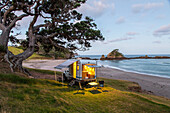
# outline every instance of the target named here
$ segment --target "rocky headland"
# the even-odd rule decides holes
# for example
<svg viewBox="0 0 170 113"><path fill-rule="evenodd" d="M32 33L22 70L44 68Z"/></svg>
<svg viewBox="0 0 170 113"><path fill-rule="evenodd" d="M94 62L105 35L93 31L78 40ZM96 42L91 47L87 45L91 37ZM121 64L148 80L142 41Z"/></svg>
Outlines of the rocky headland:
<svg viewBox="0 0 170 113"><path fill-rule="evenodd" d="M113 51L108 54L107 54L106 58L105 55L101 55L103 56L99 59L102 60L107 60L120 59L126 59L126 57L123 57L125 56L121 53L120 53L118 49L114 49Z"/></svg>
<svg viewBox="0 0 170 113"><path fill-rule="evenodd" d="M122 60L135 59L170 59L170 57L166 56L161 56L149 57L148 55L136 57L133 57L129 58L125 57L122 53L120 53L118 49L116 49L111 52L105 57L105 55L102 55L100 59L101 60Z"/></svg>

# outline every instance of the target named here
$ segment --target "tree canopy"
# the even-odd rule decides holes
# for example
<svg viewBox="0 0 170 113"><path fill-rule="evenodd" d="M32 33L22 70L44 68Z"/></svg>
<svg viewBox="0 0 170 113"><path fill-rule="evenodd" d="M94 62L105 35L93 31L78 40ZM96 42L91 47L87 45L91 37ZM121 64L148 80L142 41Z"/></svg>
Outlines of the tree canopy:
<svg viewBox="0 0 170 113"><path fill-rule="evenodd" d="M0 0L0 30L2 31L0 37L0 47L7 52L5 59L9 62L11 66L11 71L15 66L23 70L22 65L22 61L24 60L33 54L39 43L48 48L56 47L54 48L64 49L66 48L72 51L79 50L88 50L91 45L91 41L104 40L104 38L97 26L91 18L87 17L83 17L83 15L78 12L77 9L82 4L86 2L86 0ZM22 53L18 55L13 55L7 48L9 40L13 42L18 42L16 36L19 34L14 35L13 28L18 26L18 22L23 21L21 20L26 17L32 17L30 23L25 23L29 25L26 35L27 35L27 39L24 43L27 49ZM41 18L45 21L43 23L39 23L39 18Z"/></svg>

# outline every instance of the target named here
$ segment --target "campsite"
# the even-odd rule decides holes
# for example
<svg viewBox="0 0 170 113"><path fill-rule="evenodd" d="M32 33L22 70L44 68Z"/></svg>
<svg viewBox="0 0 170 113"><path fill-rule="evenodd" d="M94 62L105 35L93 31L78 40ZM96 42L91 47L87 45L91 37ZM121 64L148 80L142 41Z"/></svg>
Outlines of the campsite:
<svg viewBox="0 0 170 113"><path fill-rule="evenodd" d="M31 79L23 77L19 77L17 74L8 74L1 74L0 79L1 88L0 89L1 94L0 98L1 104L0 103L1 108L1 112L69 112L110 112L119 112L117 113L126 112L138 112L142 111L145 112L149 112L168 113L170 109L169 104L170 101L165 98L132 91L129 87L139 87L138 84L131 82L120 80L114 80L110 79L98 78L100 80L105 80L105 87L101 90L102 89L95 90L97 89L90 88L86 90L79 90L78 84L72 87L68 86L68 82L64 83L53 80L41 79ZM35 76L38 75L41 77L44 75L50 77L51 75L54 79L54 71L41 70L29 69ZM57 75L61 75L61 72L58 72Z"/></svg>
<svg viewBox="0 0 170 113"><path fill-rule="evenodd" d="M0 113L170 113L170 43L170 26L169 22L170 0L79 0L0 0Z"/></svg>

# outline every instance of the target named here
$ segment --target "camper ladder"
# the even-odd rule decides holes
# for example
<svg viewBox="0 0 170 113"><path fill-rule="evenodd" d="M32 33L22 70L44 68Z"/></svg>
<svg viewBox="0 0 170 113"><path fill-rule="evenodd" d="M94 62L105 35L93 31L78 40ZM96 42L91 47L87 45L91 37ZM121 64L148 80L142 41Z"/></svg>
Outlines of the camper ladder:
<svg viewBox="0 0 170 113"><path fill-rule="evenodd" d="M68 84L71 86L73 86L75 84L75 80L73 80Z"/></svg>

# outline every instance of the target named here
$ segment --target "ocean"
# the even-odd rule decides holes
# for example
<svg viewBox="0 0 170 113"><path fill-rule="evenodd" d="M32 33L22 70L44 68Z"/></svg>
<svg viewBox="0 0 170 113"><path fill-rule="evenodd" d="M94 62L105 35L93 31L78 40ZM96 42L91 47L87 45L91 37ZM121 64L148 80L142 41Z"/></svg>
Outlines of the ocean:
<svg viewBox="0 0 170 113"><path fill-rule="evenodd" d="M138 59L122 60L105 60L103 61L99 60L101 56L102 55L80 55L75 57L88 57L92 59L98 59L98 65L101 65L105 67L113 68L129 72L131 72L143 74L154 76L157 76L161 77L170 78L170 59ZM170 58L170 54L159 54L155 55L147 55L151 57L158 56L169 56ZM129 58L132 57L146 56L144 55L126 55L124 56Z"/></svg>

